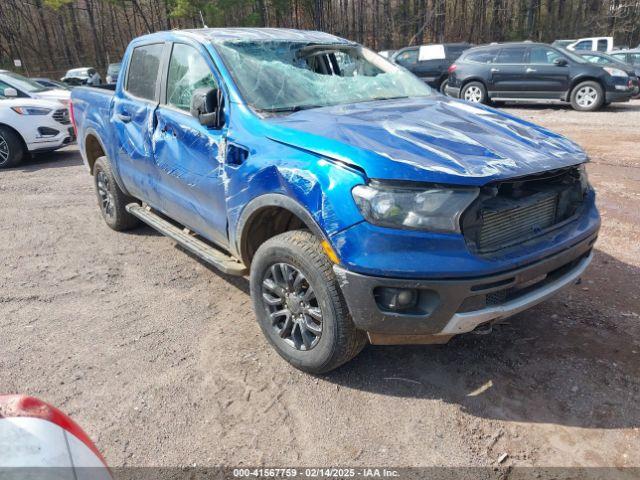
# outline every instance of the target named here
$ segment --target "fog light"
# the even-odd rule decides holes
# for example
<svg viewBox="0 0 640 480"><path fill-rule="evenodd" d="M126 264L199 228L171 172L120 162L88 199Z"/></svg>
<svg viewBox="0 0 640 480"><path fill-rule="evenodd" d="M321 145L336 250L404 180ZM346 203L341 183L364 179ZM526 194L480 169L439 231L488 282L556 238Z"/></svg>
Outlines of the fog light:
<svg viewBox="0 0 640 480"><path fill-rule="evenodd" d="M386 310L398 311L410 309L416 306L418 297L418 292L414 289L407 289L395 288L379 287L375 289L374 294L377 303L381 309Z"/></svg>

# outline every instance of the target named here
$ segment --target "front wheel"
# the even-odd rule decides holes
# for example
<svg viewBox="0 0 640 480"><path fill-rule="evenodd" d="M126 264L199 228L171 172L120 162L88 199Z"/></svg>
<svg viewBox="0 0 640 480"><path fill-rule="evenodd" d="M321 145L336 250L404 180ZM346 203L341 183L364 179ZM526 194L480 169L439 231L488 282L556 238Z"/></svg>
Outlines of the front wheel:
<svg viewBox="0 0 640 480"><path fill-rule="evenodd" d="M460 96L460 98L472 103L479 103L483 104L487 103L488 98L486 88L482 83L478 82L470 82L463 87Z"/></svg>
<svg viewBox="0 0 640 480"><path fill-rule="evenodd" d="M594 111L599 109L603 105L605 101L603 89L599 83L592 81L586 81L577 85L572 91L570 99L572 107L576 110L581 111Z"/></svg>
<svg viewBox="0 0 640 480"><path fill-rule="evenodd" d="M317 374L328 372L349 361L359 353L367 342L364 332L357 330L352 321L330 262L317 237L307 231L296 230L283 233L266 241L257 251L251 265L250 284L251 294L258 322L266 338L280 355L293 366L306 372Z"/></svg>
<svg viewBox="0 0 640 480"><path fill-rule="evenodd" d="M17 166L22 161L25 154L25 150L21 140L16 133L8 128L0 126L0 168L7 168Z"/></svg>

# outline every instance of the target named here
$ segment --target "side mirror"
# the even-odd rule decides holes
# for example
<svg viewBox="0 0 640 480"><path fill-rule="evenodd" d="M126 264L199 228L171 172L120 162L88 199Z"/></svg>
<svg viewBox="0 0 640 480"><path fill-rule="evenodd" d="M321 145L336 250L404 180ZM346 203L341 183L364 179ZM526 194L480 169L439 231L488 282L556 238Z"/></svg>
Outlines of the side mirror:
<svg viewBox="0 0 640 480"><path fill-rule="evenodd" d="M554 60L554 64L557 66L566 66L568 63L566 59L562 58L558 58Z"/></svg>
<svg viewBox="0 0 640 480"><path fill-rule="evenodd" d="M6 97L18 97L18 93L16 89L11 87L8 87L4 89L3 95Z"/></svg>
<svg viewBox="0 0 640 480"><path fill-rule="evenodd" d="M191 99L190 112L194 117L198 119L201 125L212 128L219 129L224 125L224 98L221 91L215 88L199 88L194 91Z"/></svg>

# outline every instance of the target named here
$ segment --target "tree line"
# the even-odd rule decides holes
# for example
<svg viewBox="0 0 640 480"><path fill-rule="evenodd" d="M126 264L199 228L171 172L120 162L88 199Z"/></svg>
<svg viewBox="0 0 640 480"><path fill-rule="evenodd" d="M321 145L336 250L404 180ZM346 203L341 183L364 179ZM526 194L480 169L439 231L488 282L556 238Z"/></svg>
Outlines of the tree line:
<svg viewBox="0 0 640 480"><path fill-rule="evenodd" d="M416 44L465 41L476 44L525 39L549 42L559 38L576 38L588 36L614 36L616 44L635 47L640 41L640 0L0 0L0 68L7 68L29 75L60 77L67 69L82 66L93 66L104 72L106 65L120 60L128 43L132 38L150 32L180 28L222 27L229 26L279 27L322 30L357 41L376 50L393 49ZM13 65L16 59L20 59L21 67Z"/></svg>

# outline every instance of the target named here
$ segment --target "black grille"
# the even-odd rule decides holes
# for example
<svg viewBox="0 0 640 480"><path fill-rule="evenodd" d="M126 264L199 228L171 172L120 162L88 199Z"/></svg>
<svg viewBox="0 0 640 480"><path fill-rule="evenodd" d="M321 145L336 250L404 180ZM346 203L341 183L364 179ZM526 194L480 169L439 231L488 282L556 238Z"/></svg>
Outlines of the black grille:
<svg viewBox="0 0 640 480"><path fill-rule="evenodd" d="M532 241L576 218L581 209L588 191L588 183L583 169L579 167L569 167L525 177L489 184L481 188L479 196L465 212L461 220L462 231L466 241L471 250L482 255L491 255L505 248Z"/></svg>
<svg viewBox="0 0 640 480"><path fill-rule="evenodd" d="M54 112L53 115L54 120L64 125L66 125L70 124L70 121L68 109L64 108L65 109L59 109Z"/></svg>
<svg viewBox="0 0 640 480"><path fill-rule="evenodd" d="M490 208L481 210L482 224L478 237L478 248L482 251L493 251L534 236L555 223L558 197L556 194L545 194L520 205L512 207L494 209Z"/></svg>

